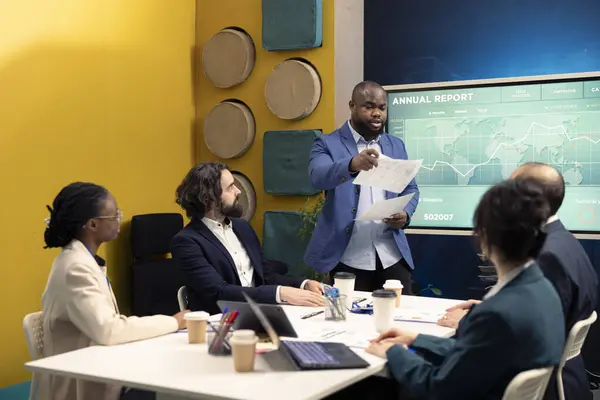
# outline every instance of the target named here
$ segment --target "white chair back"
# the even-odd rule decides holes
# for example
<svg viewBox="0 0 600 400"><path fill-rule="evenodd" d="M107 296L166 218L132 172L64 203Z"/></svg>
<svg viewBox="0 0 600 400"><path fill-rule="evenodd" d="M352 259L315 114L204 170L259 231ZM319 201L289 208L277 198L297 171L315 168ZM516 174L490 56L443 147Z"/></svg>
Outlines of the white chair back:
<svg viewBox="0 0 600 400"><path fill-rule="evenodd" d="M587 319L575 323L568 335L565 345L564 351L561 360L557 369L557 377L558 395L560 400L565 400L564 389L562 377L562 371L566 362L580 354L582 348L590 328L597 318L597 314L595 310Z"/></svg>
<svg viewBox="0 0 600 400"><path fill-rule="evenodd" d="M502 400L541 400L543 397L553 370L553 367L547 367L545 368L535 369L522 372L514 377L506 389L502 398Z"/></svg>
<svg viewBox="0 0 600 400"><path fill-rule="evenodd" d="M177 297L180 310L181 311L185 311L188 307L188 297L187 290L186 286L181 286L183 287L180 287L177 293Z"/></svg>
<svg viewBox="0 0 600 400"><path fill-rule="evenodd" d="M43 357L43 312L37 312L26 315L23 321L23 326L28 349L32 360L36 360ZM33 373L31 382L29 399L34 400L37 396L38 379L35 373Z"/></svg>

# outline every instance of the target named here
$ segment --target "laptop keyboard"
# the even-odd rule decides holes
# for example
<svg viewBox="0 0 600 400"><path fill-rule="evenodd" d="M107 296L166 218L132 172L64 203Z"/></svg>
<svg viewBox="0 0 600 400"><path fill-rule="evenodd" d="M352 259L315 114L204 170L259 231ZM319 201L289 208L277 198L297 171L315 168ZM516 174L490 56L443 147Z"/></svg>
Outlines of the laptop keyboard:
<svg viewBox="0 0 600 400"><path fill-rule="evenodd" d="M340 364L338 360L331 356L321 344L313 342L287 341L282 341L292 355L300 364L309 365L336 365Z"/></svg>

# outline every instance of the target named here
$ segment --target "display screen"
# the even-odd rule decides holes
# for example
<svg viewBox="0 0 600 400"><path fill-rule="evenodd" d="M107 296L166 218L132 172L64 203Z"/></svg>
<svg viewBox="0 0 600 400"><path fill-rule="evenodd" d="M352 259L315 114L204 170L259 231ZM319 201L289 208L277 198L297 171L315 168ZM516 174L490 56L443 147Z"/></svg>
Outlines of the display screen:
<svg viewBox="0 0 600 400"><path fill-rule="evenodd" d="M388 133L404 139L409 159L423 159L423 164L416 178L420 191L419 205L411 221L411 228L472 229L472 216L480 198L490 186L509 177L515 168L528 161L537 161L551 164L563 174L567 186L564 203L559 211L559 216L568 229L574 231L595 232L600 230L600 224L597 218L600 199L600 78L584 79L566 79L547 81L469 85L459 85L440 89L404 90L400 87L388 88Z"/></svg>

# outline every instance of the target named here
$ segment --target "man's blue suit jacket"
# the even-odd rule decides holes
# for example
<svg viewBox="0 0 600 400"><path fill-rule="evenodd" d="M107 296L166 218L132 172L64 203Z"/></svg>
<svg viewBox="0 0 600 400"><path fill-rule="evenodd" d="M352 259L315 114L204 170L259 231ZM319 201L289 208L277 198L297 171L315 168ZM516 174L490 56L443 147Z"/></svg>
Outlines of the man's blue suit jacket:
<svg viewBox="0 0 600 400"><path fill-rule="evenodd" d="M358 154L357 144L347 123L343 123L342 127L327 135L322 135L314 141L311 151L309 163L310 182L316 188L325 191L325 202L304 257L305 264L320 272L329 272L339 263L348 245L356 216L360 191L360 186L354 185L353 181L356 175L349 171L350 160ZM380 136L380 146L383 154L394 159L409 159L402 139L383 133ZM419 198L418 187L413 179L401 194L386 191L386 199L408 194L415 193L405 209L409 217L415 212ZM405 233L401 229L394 229L390 227L393 231L395 241L403 257L411 268L415 268Z"/></svg>
<svg viewBox="0 0 600 400"><path fill-rule="evenodd" d="M455 338L443 338L426 335L418 335L411 348L416 350L416 354L398 346L391 347L387 352L388 365L393 377L411 393L411 399L441 400L445 399L501 399L508 384L517 374L525 370L558 365L565 345L564 320L558 295L537 265L533 264L492 297L473 307L460 323Z"/></svg>
<svg viewBox="0 0 600 400"><path fill-rule="evenodd" d="M182 270L185 284L188 290L188 297L189 309L205 311L213 314L221 312L217 305L217 300L245 301L242 292L246 293L259 303L276 303L276 285L300 287L304 279L284 276L276 273L264 263L261 244L252 227L249 223L241 219L231 219L233 230L246 250L254 268L255 287L242 287L234 262L229 252L218 239L200 219L192 218L191 222L174 237L171 243L171 253L176 264Z"/></svg>

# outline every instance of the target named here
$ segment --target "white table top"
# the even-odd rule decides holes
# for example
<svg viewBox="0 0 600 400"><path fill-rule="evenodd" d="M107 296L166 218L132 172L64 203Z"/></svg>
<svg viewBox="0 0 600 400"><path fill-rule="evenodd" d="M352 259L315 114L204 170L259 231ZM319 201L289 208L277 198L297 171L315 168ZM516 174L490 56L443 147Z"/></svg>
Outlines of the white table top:
<svg viewBox="0 0 600 400"><path fill-rule="evenodd" d="M259 399L319 399L372 375L380 373L384 370L386 361L370 355L360 348L352 348L372 365L366 369L300 372L273 371L261 355L257 355L256 371L252 373L235 373L231 357L210 356L205 345L191 345L187 343L187 333L181 332L149 340L113 346L95 346L27 363L26 368L35 372L43 372L155 391L161 393L194 398ZM299 317L316 310L312 308L285 306L285 310L301 338L309 340L319 340L319 336L331 331L345 332L326 340L335 341L355 341L355 336L365 339L376 337L372 316L348 313L348 319L344 322L324 321L323 314L302 321ZM416 308L441 311L459 301L407 296L402 296L402 309ZM427 323L395 322L396 326L438 336L450 336L454 330ZM356 297L366 297L371 295L358 293Z"/></svg>

